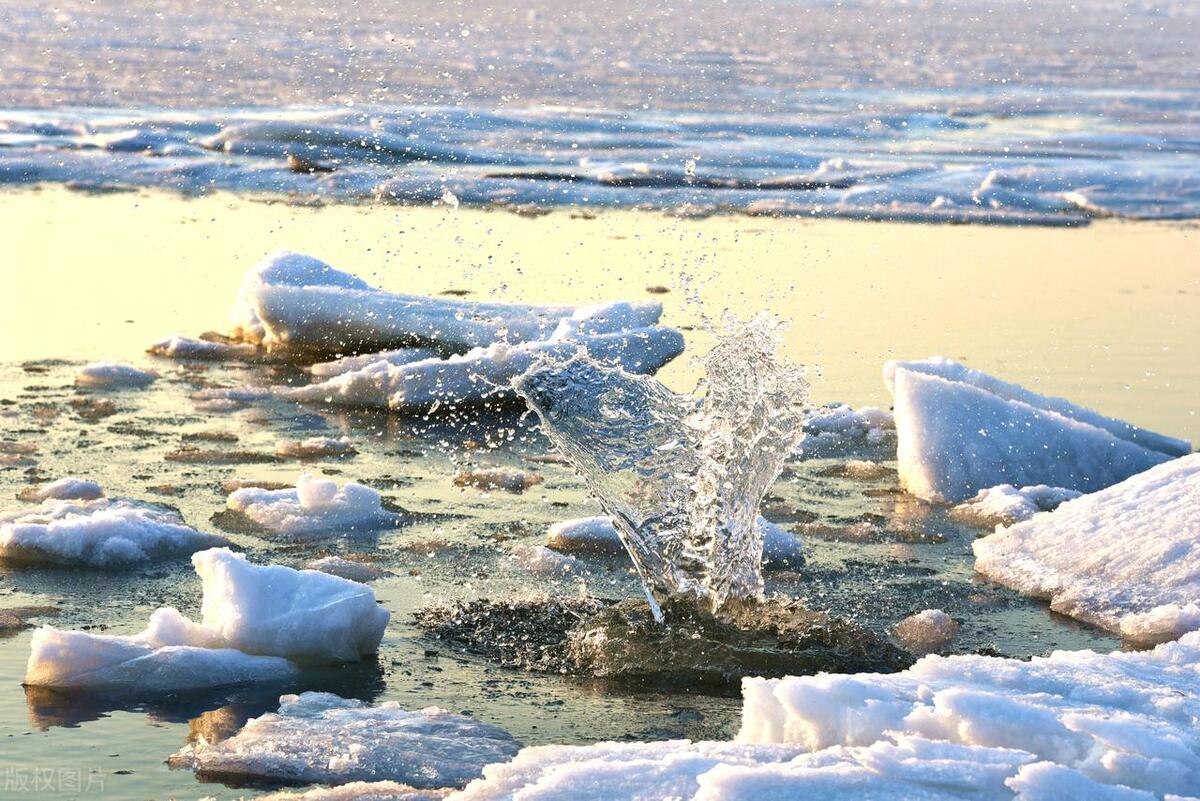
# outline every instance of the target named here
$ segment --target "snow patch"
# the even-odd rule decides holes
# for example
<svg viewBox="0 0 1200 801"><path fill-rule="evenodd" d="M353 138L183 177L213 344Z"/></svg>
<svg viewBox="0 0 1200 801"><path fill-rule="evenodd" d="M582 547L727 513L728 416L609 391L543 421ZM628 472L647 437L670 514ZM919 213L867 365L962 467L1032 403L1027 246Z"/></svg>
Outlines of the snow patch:
<svg viewBox="0 0 1200 801"><path fill-rule="evenodd" d="M388 575L386 571L372 565L335 556L327 556L322 558L311 560L304 565L304 569L317 571L360 583L366 583Z"/></svg>
<svg viewBox="0 0 1200 801"><path fill-rule="evenodd" d="M905 618L896 625L895 634L901 645L910 652L920 656L946 648L953 640L960 628L958 623L942 610L928 609Z"/></svg>
<svg viewBox="0 0 1200 801"><path fill-rule="evenodd" d="M106 362L96 362L84 366L77 374L75 380L76 386L101 389L139 389L147 387L159 378L155 371L142 370L129 365Z"/></svg>
<svg viewBox="0 0 1200 801"><path fill-rule="evenodd" d="M314 459L329 457L339 457L352 455L357 453L349 438L345 436L338 438L315 436L301 440L286 440L278 442L276 448L276 455L287 458Z"/></svg>
<svg viewBox="0 0 1200 801"><path fill-rule="evenodd" d="M1151 643L1171 639L1200 626L1200 454L1193 454L1158 466L1107 489L1066 502L1049 514L1038 515L974 542L977 570L988 578L1036 597L1048 598L1052 609L1119 633L1132 640Z"/></svg>
<svg viewBox="0 0 1200 801"><path fill-rule="evenodd" d="M1039 512L1050 512L1066 501L1079 497L1082 493L1064 488L1038 485L1017 488L1008 483L980 491L972 498L951 509L951 515L962 522L987 528L999 525L1009 525L1029 519Z"/></svg>
<svg viewBox="0 0 1200 801"><path fill-rule="evenodd" d="M382 495L373 489L350 481L339 488L336 482L306 473L299 477L295 489L274 490L246 487L234 491L227 497L227 508L242 514L266 531L290 537L377 530L397 525L401 516L382 508Z"/></svg>
<svg viewBox="0 0 1200 801"><path fill-rule="evenodd" d="M48 499L35 508L22 509L0 516L0 558L24 562L47 563L105 568L177 557L227 542L224 538L198 531L187 525L178 511L154 504L120 498L83 501Z"/></svg>
<svg viewBox="0 0 1200 801"><path fill-rule="evenodd" d="M520 745L502 728L434 707L408 712L392 701L373 706L327 693L308 692L280 697L280 710L250 720L238 734L215 745L203 741L187 745L168 760L172 767L191 767L204 776L268 780L286 783L330 783L396 781L419 789L458 787L479 776L485 765L505 762L516 754Z"/></svg>
<svg viewBox="0 0 1200 801"><path fill-rule="evenodd" d="M104 497L104 492L101 486L96 482L69 476L38 486L27 488L17 495L20 500L39 502L47 500L78 500L87 501L94 500Z"/></svg>
<svg viewBox="0 0 1200 801"><path fill-rule="evenodd" d="M251 344L239 342L228 342L187 337L176 335L155 343L147 348L148 354L180 360L203 361L240 360L252 360L260 355L258 348Z"/></svg>
<svg viewBox="0 0 1200 801"><path fill-rule="evenodd" d="M394 366L440 357L438 351L433 348L401 348L396 349L340 358L332 361L319 362L309 366L309 373L318 378L325 379L360 370L383 361Z"/></svg>

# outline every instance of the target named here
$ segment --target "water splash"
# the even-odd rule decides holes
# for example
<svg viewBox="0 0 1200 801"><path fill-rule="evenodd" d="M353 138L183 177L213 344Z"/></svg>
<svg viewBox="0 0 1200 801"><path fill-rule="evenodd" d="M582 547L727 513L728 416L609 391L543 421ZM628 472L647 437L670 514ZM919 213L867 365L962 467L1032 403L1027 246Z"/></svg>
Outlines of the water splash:
<svg viewBox="0 0 1200 801"><path fill-rule="evenodd" d="M702 361L707 377L692 394L676 394L654 379L601 364L581 354L567 361L537 364L513 383L540 418L545 433L582 476L592 494L611 517L639 573L656 620L663 621L663 608L683 602L714 614L762 597L762 538L755 525L758 503L802 437L802 419L808 388L803 369L776 357L779 327L763 314L748 322L726 320L726 332Z"/></svg>

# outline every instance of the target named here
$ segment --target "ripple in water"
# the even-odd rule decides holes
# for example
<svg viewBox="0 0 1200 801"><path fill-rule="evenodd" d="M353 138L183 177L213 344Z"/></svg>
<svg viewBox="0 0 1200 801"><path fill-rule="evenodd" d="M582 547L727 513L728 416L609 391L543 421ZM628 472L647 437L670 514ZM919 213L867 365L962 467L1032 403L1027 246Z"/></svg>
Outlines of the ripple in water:
<svg viewBox="0 0 1200 801"><path fill-rule="evenodd" d="M544 432L576 469L606 513L610 515L638 571L655 618L664 621L663 609L690 605L716 615L763 599L762 538L754 523L760 501L803 436L802 421L809 390L802 368L776 357L779 342L778 325L762 314L747 323L728 318L724 335L702 360L707 375L692 394L676 394L651 377L633 375L580 354L565 362L552 360L536 366L515 381L516 388L538 415Z"/></svg>

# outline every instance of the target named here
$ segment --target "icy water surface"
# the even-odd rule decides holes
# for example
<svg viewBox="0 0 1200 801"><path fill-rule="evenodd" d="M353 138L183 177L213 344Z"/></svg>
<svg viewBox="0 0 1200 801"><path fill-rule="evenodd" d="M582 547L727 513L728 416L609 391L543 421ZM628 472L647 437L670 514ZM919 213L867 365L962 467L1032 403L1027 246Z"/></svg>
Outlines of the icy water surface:
<svg viewBox="0 0 1200 801"><path fill-rule="evenodd" d="M297 685L165 699L103 699L25 692L19 686L29 645L28 630L0 642L0 770L95 770L97 798L235 796L251 791L197 784L193 775L162 763L190 737L226 734L246 718L274 708L278 692L316 687L367 700L396 700L409 709L436 704L503 725L524 743L731 736L739 720L739 699L665 689L503 669L422 636L412 623L415 609L436 601L508 596L636 598L642 590L626 559L581 556L581 569L561 576L535 575L511 557L514 546L543 543L548 523L597 511L568 467L541 459L549 444L519 416L473 420L351 414L266 400L223 414L197 411L188 396L198 388L299 380L294 368L157 364L164 377L146 391L95 393L72 386L78 363L44 362L0 367L5 439L30 443L33 450L0 472L0 492L16 507L15 494L35 480L72 473L93 477L115 494L175 504L197 528L219 532L213 517L225 507L221 481L236 477L292 481L304 469L368 483L408 512L406 525L386 531L291 541L243 533L226 533L255 560L295 565L331 553L364 559L392 573L372 585L394 616L376 661L306 676ZM1113 640L1048 613L1043 605L973 580L969 544L979 531L955 524L944 513L897 492L894 471L874 470L870 479L844 467L848 458L890 459L887 446L822 454L828 458L791 462L769 492L761 512L771 521L806 532L810 558L799 571L766 571L766 592L782 592L883 633L901 617L936 606L965 621L955 649L1027 656L1054 648L1112 648ZM163 603L196 613L199 582L186 562L109 573L11 566L0 567L0 606L57 605L59 626L129 633L141 629L150 611ZM454 475L466 465L507 465L537 473L544 481L520 495L455 486ZM350 437L359 454L346 459L303 462L273 457L276 441L316 434ZM205 461L177 461L171 454L185 447L212 451Z"/></svg>

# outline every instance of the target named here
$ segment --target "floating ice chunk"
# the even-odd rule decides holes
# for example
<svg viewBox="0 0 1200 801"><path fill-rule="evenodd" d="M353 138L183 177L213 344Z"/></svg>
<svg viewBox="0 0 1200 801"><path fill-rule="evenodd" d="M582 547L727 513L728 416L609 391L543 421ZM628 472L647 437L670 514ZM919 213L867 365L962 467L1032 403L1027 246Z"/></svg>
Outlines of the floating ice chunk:
<svg viewBox="0 0 1200 801"><path fill-rule="evenodd" d="M509 558L514 564L527 571L536 575L552 577L561 577L573 574L582 567L578 560L572 555L559 553L545 546L518 543L511 548Z"/></svg>
<svg viewBox="0 0 1200 801"><path fill-rule="evenodd" d="M942 610L928 609L905 618L898 623L895 629L896 637L905 648L912 653L922 655L941 650L950 644L959 631L959 624Z"/></svg>
<svg viewBox="0 0 1200 801"><path fill-rule="evenodd" d="M562 320L576 313L574 308L482 303L393 294L378 290L352 275L341 272L311 257L282 251L268 256L247 274L232 314L237 337L270 347L321 352L363 352L403 347L432 346L444 353L457 353L503 341L514 343L543 340L555 332ZM625 304L620 308L625 320L643 327L655 324L663 311L660 304Z"/></svg>
<svg viewBox="0 0 1200 801"><path fill-rule="evenodd" d="M349 560L341 557L333 556L328 556L312 560L304 565L304 569L318 571L359 583L364 583L375 580L387 575L386 571L367 563Z"/></svg>
<svg viewBox="0 0 1200 801"><path fill-rule="evenodd" d="M325 379L346 373L356 371L380 362L385 362L392 365L401 365L441 356L434 348L401 348L354 356L349 356L330 361L313 364L309 368L309 373L318 378Z"/></svg>
<svg viewBox="0 0 1200 801"><path fill-rule="evenodd" d="M894 394L900 485L916 496L933 501L960 502L973 496L981 490L1006 483L1018 486L1043 484L1084 492L1094 492L1169 459L1173 456L1146 448L1079 419L988 391L974 384L889 364L884 370Z"/></svg>
<svg viewBox="0 0 1200 801"><path fill-rule="evenodd" d="M286 783L331 783L389 780L420 788L460 787L480 775L485 765L506 762L518 752L519 744L502 728L434 707L408 712L392 701L375 706L325 693L307 692L300 695L282 695L279 711L250 720L238 734L217 744L202 742L187 745L168 760L173 767L191 767L205 777L269 780Z"/></svg>
<svg viewBox="0 0 1200 801"><path fill-rule="evenodd" d="M177 557L226 543L225 538L197 531L187 525L177 511L160 505L125 499L100 499L89 501L73 501L50 499L31 509L23 509L0 516L0 558L16 561L77 565L103 568Z"/></svg>
<svg viewBox="0 0 1200 801"><path fill-rule="evenodd" d="M895 394L895 376L898 371L903 370L941 377L952 382L971 385L1004 400L1019 402L1040 410L1055 413L1106 431L1115 437L1170 456L1182 456L1191 453L1192 449L1190 442L1143 429L1125 421L1105 416L1062 398L1041 395L1014 383L1010 383L943 357L933 357L924 360L912 361L887 361L883 369L884 381L890 393Z"/></svg>
<svg viewBox="0 0 1200 801"><path fill-rule="evenodd" d="M383 508L381 495L373 489L350 481L339 488L335 482L305 473L299 477L295 489L272 490L250 487L235 490L227 497L227 507L243 515L266 531L291 537L378 530L396 525L401 516Z"/></svg>
<svg viewBox="0 0 1200 801"><path fill-rule="evenodd" d="M203 584L202 625L220 634L230 645L247 653L280 656L299 662L314 663L356 660L376 652L391 614L377 604L373 590L364 585L314 570L299 571L279 565L261 566L251 565L243 556L222 548L199 552L191 558Z"/></svg>
<svg viewBox="0 0 1200 801"><path fill-rule="evenodd" d="M500 489L510 493L520 493L543 482L542 476L510 467L482 467L463 470L455 475L453 481L455 486L464 487L469 486L484 490Z"/></svg>
<svg viewBox="0 0 1200 801"><path fill-rule="evenodd" d="M357 371L342 374L327 381L283 391L283 396L294 400L389 408L400 411L422 410L444 403L455 404L512 403L517 397L510 387L511 381L543 358L567 358L581 349L597 360L637 373L653 373L680 353L684 346L682 335L672 328L652 327L596 335L575 340L550 341L516 345L500 343L443 359L436 358L400 365L378 362Z"/></svg>
<svg viewBox="0 0 1200 801"><path fill-rule="evenodd" d="M861 407L856 409L844 404L835 404L810 410L803 425L805 436L797 450L798 455L807 458L820 458L841 457L862 451L879 454L881 458L890 458L895 447L895 426L892 412L874 407Z"/></svg>
<svg viewBox="0 0 1200 801"><path fill-rule="evenodd" d="M218 634L195 624L170 607L162 607L154 613L146 630L133 636L101 635L78 631L63 631L47 625L34 632L25 679L25 684L59 688L85 688L95 690L133 690L152 693L183 691L254 682L284 680L296 674L299 670L287 660L270 656L254 656L229 648Z"/></svg>
<svg viewBox="0 0 1200 801"><path fill-rule="evenodd" d="M624 555L626 550L610 518L605 515L557 522L549 527L546 544L550 549L567 554ZM772 568L801 566L804 561L804 551L802 538L759 516L756 524L763 538L763 565Z"/></svg>
<svg viewBox="0 0 1200 801"><path fill-rule="evenodd" d="M995 762L1008 753L1011 775L1019 774L1014 765L1047 762L1079 774L1100 785L1121 786L1156 794L1187 793L1200 786L1200 730L1195 725L1200 709L1195 680L1200 668L1200 632L1145 652L1059 651L1027 661L975 656L925 657L910 669L896 674L820 675L769 680L753 678L743 680L743 718L738 740L747 743L794 742L814 751L813 760L849 747L914 737L977 748L977 763ZM962 780L966 766L949 767L927 758L912 761L912 775ZM1011 761L1013 752L1026 752L1022 759Z"/></svg>
<svg viewBox="0 0 1200 801"><path fill-rule="evenodd" d="M1083 493L1058 487L1039 485L1017 488L1008 483L982 490L972 498L954 507L951 513L955 518L967 523L989 528L999 525L1009 525L1029 519L1038 512L1051 511L1066 501L1079 497Z"/></svg>
<svg viewBox="0 0 1200 801"><path fill-rule="evenodd" d="M193 338L176 335L151 345L147 350L148 354L181 360L209 361L230 360L250 360L259 356L259 349L252 344Z"/></svg>
<svg viewBox="0 0 1200 801"><path fill-rule="evenodd" d="M104 497L104 492L100 485L96 482L75 477L65 477L55 481L22 490L18 496L21 500L38 502L51 499L58 500L94 500Z"/></svg>
<svg viewBox="0 0 1200 801"><path fill-rule="evenodd" d="M152 371L142 370L129 365L105 362L95 362L85 366L77 373L75 381L77 386L104 389L146 388L158 378L158 374Z"/></svg>
<svg viewBox="0 0 1200 801"><path fill-rule="evenodd" d="M1104 490L1066 502L1052 513L1039 515L975 541L976 569L986 577L1034 596L1050 599L1051 608L1141 642L1164 641L1200 626L1200 453L1163 464Z"/></svg>
<svg viewBox="0 0 1200 801"><path fill-rule="evenodd" d="M448 788L419 790L409 785L391 781L353 782L331 787L318 787L304 791L285 790L256 797L256 801L442 801L450 791Z"/></svg>
<svg viewBox="0 0 1200 801"><path fill-rule="evenodd" d="M280 441L277 445L276 450L277 455L288 458L313 459L328 457L339 457L352 455L357 453L349 438L345 436L338 438L316 436L297 441L293 440Z"/></svg>

